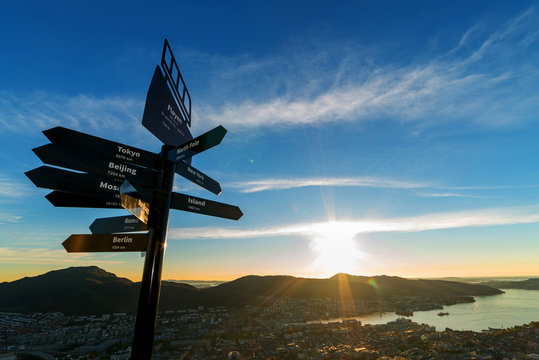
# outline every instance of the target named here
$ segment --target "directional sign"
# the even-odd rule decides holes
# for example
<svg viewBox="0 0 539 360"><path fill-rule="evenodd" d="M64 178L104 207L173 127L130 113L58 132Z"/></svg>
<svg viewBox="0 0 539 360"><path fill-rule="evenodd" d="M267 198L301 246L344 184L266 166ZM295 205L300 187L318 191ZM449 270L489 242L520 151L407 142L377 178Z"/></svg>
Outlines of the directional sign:
<svg viewBox="0 0 539 360"><path fill-rule="evenodd" d="M54 191L46 195L47 200L56 207L70 207L93 208L106 208L121 209L123 208L119 199L109 199L97 198L90 196L83 195L64 192L58 191Z"/></svg>
<svg viewBox="0 0 539 360"><path fill-rule="evenodd" d="M95 197L112 200L119 200L119 192L121 183L113 179L101 177L97 177L87 174L73 172L46 166L42 166L25 173L30 180L38 187L85 195Z"/></svg>
<svg viewBox="0 0 539 360"><path fill-rule="evenodd" d="M192 166L188 164L183 161L179 161L176 165L175 172L180 175L217 195L218 195L222 192L220 184L216 181Z"/></svg>
<svg viewBox="0 0 539 360"><path fill-rule="evenodd" d="M134 252L146 251L148 236L147 234L73 234L62 243L67 252L114 252L118 251L125 252L129 251Z"/></svg>
<svg viewBox="0 0 539 360"><path fill-rule="evenodd" d="M69 148L82 150L84 152L90 152L103 155L109 158L128 163L132 163L138 165L158 169L159 157L157 154L119 143L107 140L87 134L68 129L63 127L57 127L43 131L44 135L54 144L59 144Z"/></svg>
<svg viewBox="0 0 539 360"><path fill-rule="evenodd" d="M234 220L238 220L243 214L239 208L239 207L209 200L192 196L173 192L171 200L171 208L174 209L196 213L212 216L230 219Z"/></svg>
<svg viewBox="0 0 539 360"><path fill-rule="evenodd" d="M188 120L180 110L167 84L166 79L157 65L147 95L142 124L145 127L154 135L165 144L171 145L176 147L192 139L188 126Z"/></svg>
<svg viewBox="0 0 539 360"><path fill-rule="evenodd" d="M121 201L121 205L138 219L144 223L148 225L148 221L150 209L149 203L141 199L144 198L143 194L139 193L135 187L126 180L121 186L120 193Z"/></svg>
<svg viewBox="0 0 539 360"><path fill-rule="evenodd" d="M181 160L192 157L194 155L220 144L225 135L227 130L221 125L179 146L175 149L170 150L168 154L168 159L173 162L178 162Z"/></svg>
<svg viewBox="0 0 539 360"><path fill-rule="evenodd" d="M133 182L147 186L152 186L158 173L148 168L138 166L117 158L112 154L107 156L101 153L91 152L86 152L82 150L69 148L58 144L47 144L34 149L33 152L46 164L87 172L93 174L118 179L122 181L128 179Z"/></svg>
<svg viewBox="0 0 539 360"><path fill-rule="evenodd" d="M90 231L94 234L117 233L127 232L148 231L148 226L144 223L139 220L135 216L129 215L131 216L124 216L104 218L100 218L95 220L90 226Z"/></svg>

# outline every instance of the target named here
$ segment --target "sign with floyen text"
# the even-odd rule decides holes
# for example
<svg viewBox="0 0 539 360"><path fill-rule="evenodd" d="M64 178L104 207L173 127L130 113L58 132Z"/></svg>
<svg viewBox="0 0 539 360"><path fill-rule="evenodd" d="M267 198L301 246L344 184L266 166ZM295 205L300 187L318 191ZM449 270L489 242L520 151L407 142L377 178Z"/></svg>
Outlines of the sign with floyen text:
<svg viewBox="0 0 539 360"><path fill-rule="evenodd" d="M193 139L185 119L176 103L170 91L165 77L157 65L148 92L143 116L142 125L148 129L151 133L164 143L173 146L178 146L191 139Z"/></svg>

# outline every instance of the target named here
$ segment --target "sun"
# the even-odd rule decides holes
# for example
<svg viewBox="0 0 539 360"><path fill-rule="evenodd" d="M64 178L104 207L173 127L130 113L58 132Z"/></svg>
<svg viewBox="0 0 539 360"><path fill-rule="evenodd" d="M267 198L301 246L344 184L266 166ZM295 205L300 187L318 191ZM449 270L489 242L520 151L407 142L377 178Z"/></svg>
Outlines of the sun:
<svg viewBox="0 0 539 360"><path fill-rule="evenodd" d="M354 237L358 230L350 224L343 222L337 222L333 221L321 224L317 224L312 230L311 246L312 250L317 254L313 264L317 270L321 270L326 273L333 275L340 272L351 273L357 272L361 265L361 261L364 255L357 246Z"/></svg>

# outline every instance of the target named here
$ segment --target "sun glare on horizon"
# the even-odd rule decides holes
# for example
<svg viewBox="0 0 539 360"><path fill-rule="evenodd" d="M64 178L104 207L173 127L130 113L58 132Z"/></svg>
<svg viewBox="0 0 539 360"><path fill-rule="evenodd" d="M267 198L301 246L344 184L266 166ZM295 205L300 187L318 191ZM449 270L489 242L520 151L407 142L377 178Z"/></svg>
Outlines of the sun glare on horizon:
<svg viewBox="0 0 539 360"><path fill-rule="evenodd" d="M361 262L365 255L357 246L354 237L358 230L346 223L331 221L330 222L319 224L313 229L313 233L311 239L311 249L315 252L316 256L313 265L316 269L332 275L342 272L352 274L358 271L361 266Z"/></svg>

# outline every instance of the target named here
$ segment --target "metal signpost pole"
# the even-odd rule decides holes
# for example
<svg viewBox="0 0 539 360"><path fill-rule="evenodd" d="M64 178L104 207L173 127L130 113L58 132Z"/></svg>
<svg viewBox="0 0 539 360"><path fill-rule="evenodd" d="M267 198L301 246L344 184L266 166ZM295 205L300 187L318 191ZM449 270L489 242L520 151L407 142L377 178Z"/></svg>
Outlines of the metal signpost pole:
<svg viewBox="0 0 539 360"><path fill-rule="evenodd" d="M173 148L168 145L163 145L161 153L161 167L160 178L151 203L149 224L150 228L147 250L138 304L131 357L132 360L150 360L152 356L153 344L159 301L162 267L165 252L170 205L175 171L175 164L167 159L168 151Z"/></svg>

